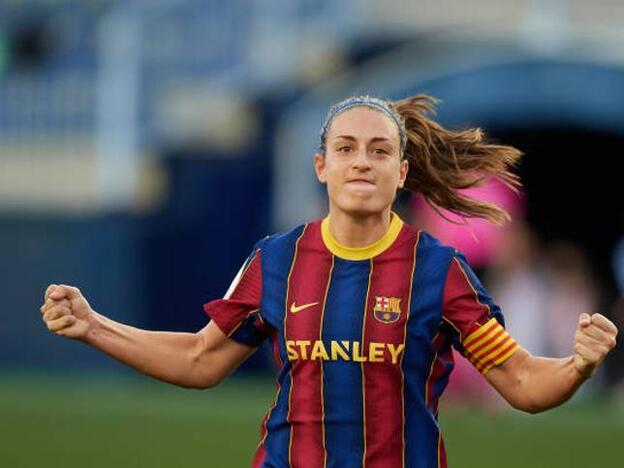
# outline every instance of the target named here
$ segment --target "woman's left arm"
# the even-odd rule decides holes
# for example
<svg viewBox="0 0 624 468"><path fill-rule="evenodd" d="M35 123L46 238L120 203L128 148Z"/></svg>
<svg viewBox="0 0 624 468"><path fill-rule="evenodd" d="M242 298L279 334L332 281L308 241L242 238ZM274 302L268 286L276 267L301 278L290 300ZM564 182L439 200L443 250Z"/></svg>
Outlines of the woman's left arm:
<svg viewBox="0 0 624 468"><path fill-rule="evenodd" d="M618 331L615 325L603 315L597 313L592 315L584 314L580 315L574 342L574 355L559 359L535 357L523 349L518 350L509 358L499 365L492 368L487 372L486 377L490 383L513 407L531 413L537 413L558 406L570 398L585 380L592 376L605 357L615 345Z"/></svg>

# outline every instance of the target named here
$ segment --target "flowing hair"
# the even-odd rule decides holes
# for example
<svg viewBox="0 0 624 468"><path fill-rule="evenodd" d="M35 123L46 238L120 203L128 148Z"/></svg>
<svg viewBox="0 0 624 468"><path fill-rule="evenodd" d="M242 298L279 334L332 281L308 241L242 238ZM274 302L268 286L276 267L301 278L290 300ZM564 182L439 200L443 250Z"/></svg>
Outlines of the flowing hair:
<svg viewBox="0 0 624 468"><path fill-rule="evenodd" d="M437 213L448 221L456 223L441 213L440 209L445 209L462 217L472 217L483 218L500 225L511 219L507 211L491 203L475 199L461 194L459 190L483 185L485 181L491 177L497 178L517 193L521 186L520 177L511 170L519 163L523 153L514 147L496 144L488 141L480 128L472 128L456 131L448 130L427 117L426 114L435 114L435 106L438 100L424 93L391 103L394 110L399 113L404 123L407 140L403 155L410 165L404 188L414 193L420 193L426 201Z"/></svg>
<svg viewBox="0 0 624 468"><path fill-rule="evenodd" d="M512 171L519 163L522 153L514 147L496 144L486 140L484 133L479 127L455 131L447 129L425 116L435 113L435 105L440 101L428 95L420 94L394 102L372 96L353 96L334 105L329 111L321 128L319 152L324 155L326 150L326 137L334 117L353 107L364 106L383 112L395 122L399 131L401 157L408 160L409 169L403 189L422 195L427 203L442 217L448 221L457 224L442 213L440 209L445 209L463 218L470 217L484 218L498 225L511 219L509 213L496 205L461 194L460 190L483 185L489 178L496 177L517 194L521 186L520 178Z"/></svg>

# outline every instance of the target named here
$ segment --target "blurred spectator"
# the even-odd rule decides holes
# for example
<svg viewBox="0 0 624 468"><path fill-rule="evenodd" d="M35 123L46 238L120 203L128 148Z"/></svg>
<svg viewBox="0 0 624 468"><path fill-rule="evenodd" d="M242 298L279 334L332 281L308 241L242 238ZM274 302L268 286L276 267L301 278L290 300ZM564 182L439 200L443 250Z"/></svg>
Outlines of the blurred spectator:
<svg viewBox="0 0 624 468"><path fill-rule="evenodd" d="M614 250L613 258L612 262L614 274L618 288L620 294L624 293L624 236L621 237Z"/></svg>
<svg viewBox="0 0 624 468"><path fill-rule="evenodd" d="M539 262L540 252L537 241L529 226L521 221L512 224L503 242L499 244L492 266L486 277L486 282L490 288L492 295L502 309L505 316L506 327L518 343L534 355L548 355L548 328L543 326L544 319L547 314L549 289L543 270Z"/></svg>
<svg viewBox="0 0 624 468"><path fill-rule="evenodd" d="M560 242L551 246L546 252L546 264L548 277L548 295L546 309L546 320L541 322L547 328L548 344L547 356L562 357L572 354L570 347L573 341L580 313L593 313L598 312L598 289L592 278L590 269L584 254L576 245L566 242Z"/></svg>
<svg viewBox="0 0 624 468"><path fill-rule="evenodd" d="M618 296L613 306L611 313L611 318L620 331L618 338L619 343L605 362L607 366L607 372L610 384L614 384L614 395L624 418L624 346L622 343L622 330L624 330L624 235L616 246L612 261L613 269L618 289Z"/></svg>

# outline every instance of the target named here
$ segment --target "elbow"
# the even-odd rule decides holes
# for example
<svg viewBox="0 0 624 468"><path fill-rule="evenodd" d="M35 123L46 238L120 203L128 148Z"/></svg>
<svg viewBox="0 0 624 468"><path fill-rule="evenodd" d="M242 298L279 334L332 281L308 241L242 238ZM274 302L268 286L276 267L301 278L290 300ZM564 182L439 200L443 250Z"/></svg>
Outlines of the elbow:
<svg viewBox="0 0 624 468"><path fill-rule="evenodd" d="M189 389L198 390L205 390L213 388L217 386L222 382L218 379L208 378L201 378L193 379L180 385L181 387Z"/></svg>
<svg viewBox="0 0 624 468"><path fill-rule="evenodd" d="M510 406L515 409L529 414L536 414L542 411L540 407L529 401L523 398L511 397L505 397L505 399Z"/></svg>
<svg viewBox="0 0 624 468"><path fill-rule="evenodd" d="M530 414L537 414L549 409L544 403L535 398L523 383L523 379L519 379L516 391L509 395L506 395L506 401L515 409Z"/></svg>
<svg viewBox="0 0 624 468"><path fill-rule="evenodd" d="M188 376L188 378L178 384L181 386L189 389L204 390L210 389L218 386L224 379L224 377L219 375L209 369L202 369L201 363L194 363L191 371Z"/></svg>
<svg viewBox="0 0 624 468"><path fill-rule="evenodd" d="M544 412L554 408L561 405L565 401L557 400L549 400L535 401L530 401L517 408L523 411L530 414L536 414Z"/></svg>
<svg viewBox="0 0 624 468"><path fill-rule="evenodd" d="M525 404L514 406L515 408L528 414L530 414L534 415L542 412L546 410L547 408L542 407L538 405L529 403L525 403Z"/></svg>
<svg viewBox="0 0 624 468"><path fill-rule="evenodd" d="M522 409L525 413L529 414L534 415L538 414L544 411L544 410L545 409L534 406L530 406Z"/></svg>
<svg viewBox="0 0 624 468"><path fill-rule="evenodd" d="M529 392L525 390L517 393L514 398L507 399L509 404L516 409L526 413L534 415L545 411L557 405L550 404L542 399L532 396Z"/></svg>
<svg viewBox="0 0 624 468"><path fill-rule="evenodd" d="M214 363L213 355L207 347L204 338L201 334L196 334L196 340L190 351L190 370L188 373L189 378L186 387L193 389L204 390L216 387L223 381L225 376L220 374Z"/></svg>
<svg viewBox="0 0 624 468"><path fill-rule="evenodd" d="M199 381L199 385L193 388L204 390L214 388L218 386L224 379L221 377L210 373L203 376Z"/></svg>
<svg viewBox="0 0 624 468"><path fill-rule="evenodd" d="M169 382L179 387L192 390L206 390L217 386L218 382L207 381L196 379L189 379L189 380Z"/></svg>
<svg viewBox="0 0 624 468"><path fill-rule="evenodd" d="M527 375L521 375L517 382L519 382L515 390L507 401L516 409L532 415L542 413L563 403L560 399L554 398L546 391L542 387L537 387L531 383Z"/></svg>
<svg viewBox="0 0 624 468"><path fill-rule="evenodd" d="M545 408L542 407L526 398L521 397L517 395L503 395L504 398L509 405L513 408L520 411L530 414L536 414L542 412Z"/></svg>
<svg viewBox="0 0 624 468"><path fill-rule="evenodd" d="M219 380L203 376L199 376L193 373L194 374L188 374L181 376L174 376L166 378L160 377L154 377L160 380L181 388L197 390L205 390L216 386L221 382Z"/></svg>

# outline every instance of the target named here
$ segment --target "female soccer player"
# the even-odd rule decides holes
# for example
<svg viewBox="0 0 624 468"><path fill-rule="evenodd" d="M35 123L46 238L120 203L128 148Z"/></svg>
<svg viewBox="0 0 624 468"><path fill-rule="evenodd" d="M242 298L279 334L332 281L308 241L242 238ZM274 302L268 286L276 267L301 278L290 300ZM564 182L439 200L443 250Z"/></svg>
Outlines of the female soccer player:
<svg viewBox="0 0 624 468"><path fill-rule="evenodd" d="M601 314L580 314L571 357L560 359L536 358L521 348L505 330L502 314L458 251L403 223L390 209L399 188L421 193L433 206L502 223L507 213L494 206L462 196L457 190L477 185L491 175L514 187L520 183L509 170L521 155L515 148L487 143L478 129L456 132L446 130L424 115L433 110L433 99L420 95L394 103L366 96L349 98L331 108L321 131L321 146L313 161L318 180L327 186L330 212L325 219L300 226L289 232L265 238L256 245L223 299L208 302L204 308L213 321L197 333L152 332L117 323L94 311L77 288L64 285L49 285L41 311L50 332L81 340L148 375L183 387L206 388L215 386L249 357L264 338L270 338L279 370L278 393L261 426L261 438L253 463L253 467L447 467L445 453L437 418L439 400L453 367L452 347L457 348L513 407L533 413L557 406L571 397L615 345L616 327Z"/></svg>

